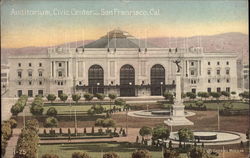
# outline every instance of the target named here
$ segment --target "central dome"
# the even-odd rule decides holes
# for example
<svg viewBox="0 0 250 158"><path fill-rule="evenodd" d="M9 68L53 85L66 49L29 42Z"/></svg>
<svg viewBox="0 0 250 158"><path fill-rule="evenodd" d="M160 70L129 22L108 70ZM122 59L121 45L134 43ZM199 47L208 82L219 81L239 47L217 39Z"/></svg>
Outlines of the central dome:
<svg viewBox="0 0 250 158"><path fill-rule="evenodd" d="M89 43L85 45L80 47L81 48L120 48L154 48L158 47L153 45L154 44L148 43L144 38L143 40L139 39L137 39L133 36L128 33L128 32L120 30L121 29L116 29L109 32L104 36L97 40Z"/></svg>

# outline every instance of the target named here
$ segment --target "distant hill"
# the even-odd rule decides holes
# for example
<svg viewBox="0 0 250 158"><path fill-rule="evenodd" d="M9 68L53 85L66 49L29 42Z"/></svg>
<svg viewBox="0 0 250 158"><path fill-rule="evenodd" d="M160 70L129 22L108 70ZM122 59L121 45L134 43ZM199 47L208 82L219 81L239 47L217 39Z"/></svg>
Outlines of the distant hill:
<svg viewBox="0 0 250 158"><path fill-rule="evenodd" d="M248 35L236 32L230 32L228 33L219 34L208 36L194 36L186 38L180 37L175 38L167 37L161 37L151 38L147 39L148 42L158 46L161 47L173 47L171 48L180 47L194 47L199 46L203 47L206 52L214 51L219 52L234 52L238 53L240 58L241 58L243 54L244 63L248 63L249 55ZM7 64L7 59L9 55L26 54L43 54L47 53L47 48L49 47L27 47L23 48L1 48L1 63L3 64ZM67 43L70 47L82 46L84 42L86 44L92 41L90 40L86 41L81 41L65 43L56 46L60 46L64 47ZM184 44L185 42L186 40L186 44Z"/></svg>

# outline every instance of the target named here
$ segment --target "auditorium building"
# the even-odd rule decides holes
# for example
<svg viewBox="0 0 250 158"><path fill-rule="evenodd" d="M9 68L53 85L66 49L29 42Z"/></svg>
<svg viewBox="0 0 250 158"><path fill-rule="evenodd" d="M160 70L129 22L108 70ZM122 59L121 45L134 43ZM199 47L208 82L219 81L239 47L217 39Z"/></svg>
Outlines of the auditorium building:
<svg viewBox="0 0 250 158"><path fill-rule="evenodd" d="M182 48L160 48L149 43L145 40L139 40L124 31L118 30L114 30L109 32L104 36L97 40L77 48L59 47L48 48L47 54L27 55L18 55L10 56L8 60L10 66L9 75L9 93L10 97L15 97L25 94L31 97L39 94L41 95L54 94L59 95L62 93L68 94L77 93L83 94L87 92L95 94L96 93L115 93L119 96L157 96L161 95L166 91L175 91L175 78L177 67L173 61L180 60L181 70L181 87L183 92L204 92L237 91L237 54L228 52L218 53L220 52L204 52L202 47Z"/></svg>

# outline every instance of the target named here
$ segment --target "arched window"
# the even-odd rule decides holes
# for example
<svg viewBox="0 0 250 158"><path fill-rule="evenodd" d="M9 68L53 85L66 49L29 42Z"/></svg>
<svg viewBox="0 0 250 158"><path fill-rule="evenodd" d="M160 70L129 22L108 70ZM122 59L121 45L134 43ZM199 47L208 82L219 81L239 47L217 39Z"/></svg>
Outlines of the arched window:
<svg viewBox="0 0 250 158"><path fill-rule="evenodd" d="M94 94L99 93L103 93L104 91L103 87L104 83L104 72L102 67L98 65L93 65L89 68L88 73L88 83L90 87L89 90L90 93Z"/></svg>
<svg viewBox="0 0 250 158"><path fill-rule="evenodd" d="M130 65L127 64L127 65L122 66L120 70L120 86L121 84L120 92L120 96L135 96L135 86L134 88L135 80L135 72L134 68Z"/></svg>
<svg viewBox="0 0 250 158"><path fill-rule="evenodd" d="M150 73L151 81L151 95L163 95L163 94L165 90L165 70L163 66L159 64L154 65L151 69Z"/></svg>

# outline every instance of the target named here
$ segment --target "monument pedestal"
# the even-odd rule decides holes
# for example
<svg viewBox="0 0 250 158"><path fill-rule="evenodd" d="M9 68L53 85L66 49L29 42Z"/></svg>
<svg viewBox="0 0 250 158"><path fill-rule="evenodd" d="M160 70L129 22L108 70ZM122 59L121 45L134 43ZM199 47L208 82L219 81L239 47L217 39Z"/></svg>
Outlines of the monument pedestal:
<svg viewBox="0 0 250 158"><path fill-rule="evenodd" d="M177 72L176 75L176 97L175 102L173 106L173 114L170 119L169 119L163 122L169 126L179 126L190 125L194 125L194 123L187 119L186 120L184 109L185 105L184 107L181 97L181 74Z"/></svg>

